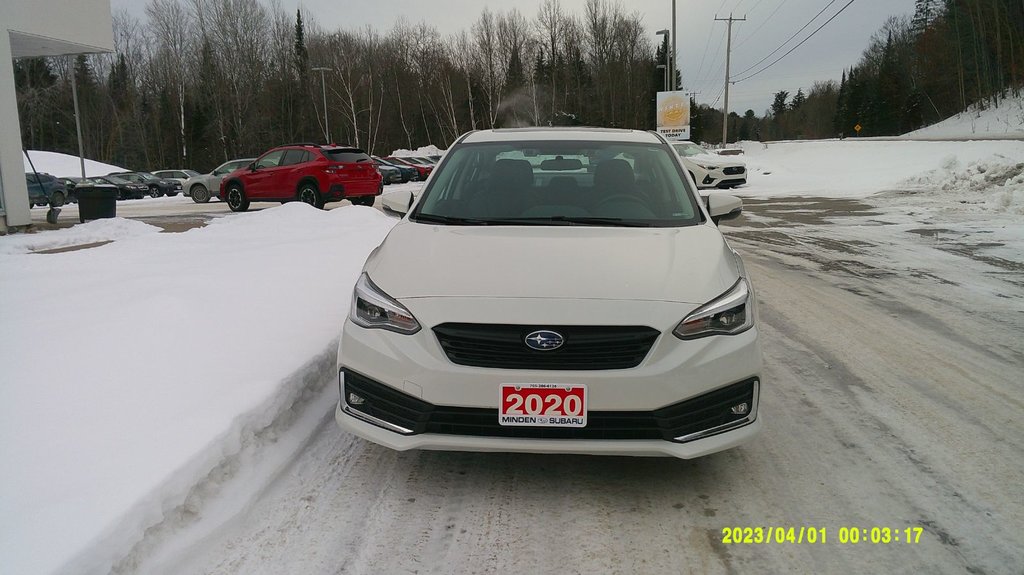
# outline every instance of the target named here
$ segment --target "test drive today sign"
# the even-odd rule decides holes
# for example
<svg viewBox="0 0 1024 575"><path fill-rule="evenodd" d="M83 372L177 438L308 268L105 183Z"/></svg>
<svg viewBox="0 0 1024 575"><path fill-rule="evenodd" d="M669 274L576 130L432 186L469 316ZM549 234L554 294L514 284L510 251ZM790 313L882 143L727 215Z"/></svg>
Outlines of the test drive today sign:
<svg viewBox="0 0 1024 575"><path fill-rule="evenodd" d="M657 92L657 131L670 140L688 140L690 136L690 113L689 94L683 91Z"/></svg>

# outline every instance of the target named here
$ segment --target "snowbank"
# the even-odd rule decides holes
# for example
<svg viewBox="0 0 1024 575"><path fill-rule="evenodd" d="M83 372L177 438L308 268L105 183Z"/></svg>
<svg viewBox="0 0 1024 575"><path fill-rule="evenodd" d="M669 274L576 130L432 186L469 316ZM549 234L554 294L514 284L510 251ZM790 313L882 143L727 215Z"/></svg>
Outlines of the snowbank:
<svg viewBox="0 0 1024 575"><path fill-rule="evenodd" d="M416 151L411 150L401 149L396 150L390 155L395 157L416 156L440 156L444 155L445 151L433 145L429 145L418 148Z"/></svg>
<svg viewBox="0 0 1024 575"><path fill-rule="evenodd" d="M905 182L908 188L930 191L932 196L940 195L949 196L950 201L964 206L968 209L983 210L1024 215L1024 157L1018 156L1010 158L999 154L986 159L970 162L966 166L955 156L950 156L945 159L941 168L924 173Z"/></svg>
<svg viewBox="0 0 1024 575"><path fill-rule="evenodd" d="M1024 158L1024 141L886 141L850 139L773 143L741 142L748 171L748 185L734 190L737 195L759 197L798 196L840 197L866 197L881 192L904 188L909 180L943 168L949 157L955 157L963 164L978 162L997 162L1001 158Z"/></svg>
<svg viewBox="0 0 1024 575"><path fill-rule="evenodd" d="M0 550L5 572L24 574L49 573L59 570L106 573L140 544L147 529L167 521L169 513L199 513L193 505L197 486L252 467L231 462L258 441L271 441L284 413L333 382L333 345L348 309L350 292L366 255L381 241L395 221L370 208L346 207L324 212L299 203L213 220L208 227L177 234L106 234L120 239L102 247L50 255L15 253L26 247L4 248L1 257L0 357L5 383L0 388L0 457L6 469L0 477ZM0 237L0 247L20 236Z"/></svg>
<svg viewBox="0 0 1024 575"><path fill-rule="evenodd" d="M148 234L162 232L161 228L140 221L121 218L95 220L72 227L40 233L10 235L0 239L0 255L7 255L32 252L93 243L115 241Z"/></svg>
<svg viewBox="0 0 1024 575"><path fill-rule="evenodd" d="M1012 137L1024 139L1024 93L1017 96L1008 95L995 107L988 106L982 107L985 103L975 104L968 110L936 124L905 134L907 138L923 137L932 138L962 138L974 136L997 137Z"/></svg>
<svg viewBox="0 0 1024 575"><path fill-rule="evenodd" d="M81 169L79 157L56 152L30 150L29 155L36 171L40 173L46 173L58 177L81 177ZM113 172L126 171L125 169L117 166L86 159L85 168L87 177L102 176ZM23 156L24 169L26 173L32 172L32 168L28 159Z"/></svg>

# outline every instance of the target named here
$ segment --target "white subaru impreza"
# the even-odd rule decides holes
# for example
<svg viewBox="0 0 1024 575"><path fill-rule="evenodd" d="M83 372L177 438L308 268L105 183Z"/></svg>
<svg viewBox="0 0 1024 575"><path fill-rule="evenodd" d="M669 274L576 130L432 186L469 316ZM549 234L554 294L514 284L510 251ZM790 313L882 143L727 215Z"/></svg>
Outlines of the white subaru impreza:
<svg viewBox="0 0 1024 575"><path fill-rule="evenodd" d="M735 197L714 195L704 202L690 184L677 154L659 134L631 130L532 128L470 132L449 149L415 204L369 257L354 290L350 314L344 326L338 354L340 398L335 417L341 428L389 448L669 456L693 458L733 447L755 436L764 422L758 411L762 367L754 293L741 261L719 232L717 220L738 215L742 206ZM414 204L407 192L401 205Z"/></svg>

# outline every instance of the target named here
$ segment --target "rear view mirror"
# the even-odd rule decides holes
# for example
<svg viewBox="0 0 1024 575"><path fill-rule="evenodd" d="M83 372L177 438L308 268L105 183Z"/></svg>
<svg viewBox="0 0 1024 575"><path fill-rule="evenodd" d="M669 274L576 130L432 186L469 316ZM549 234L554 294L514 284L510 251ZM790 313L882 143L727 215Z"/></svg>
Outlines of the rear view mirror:
<svg viewBox="0 0 1024 575"><path fill-rule="evenodd" d="M742 201L737 197L730 195L726 195L712 194L707 197L707 206L709 214L716 225L723 220L733 219L739 216L742 212Z"/></svg>
<svg viewBox="0 0 1024 575"><path fill-rule="evenodd" d="M541 161L540 169L547 171L571 171L583 169L583 164L579 159L571 158L558 158Z"/></svg>

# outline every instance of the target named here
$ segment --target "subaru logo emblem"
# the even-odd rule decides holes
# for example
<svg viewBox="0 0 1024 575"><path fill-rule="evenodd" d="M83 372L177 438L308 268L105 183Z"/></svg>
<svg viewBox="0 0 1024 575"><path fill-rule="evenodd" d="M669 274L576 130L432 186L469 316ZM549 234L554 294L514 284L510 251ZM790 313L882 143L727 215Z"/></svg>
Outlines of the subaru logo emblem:
<svg viewBox="0 0 1024 575"><path fill-rule="evenodd" d="M539 330L531 333L526 336L525 341L526 345L532 349L540 351L551 351L560 348L564 343L564 337L560 334L556 332L547 330Z"/></svg>

